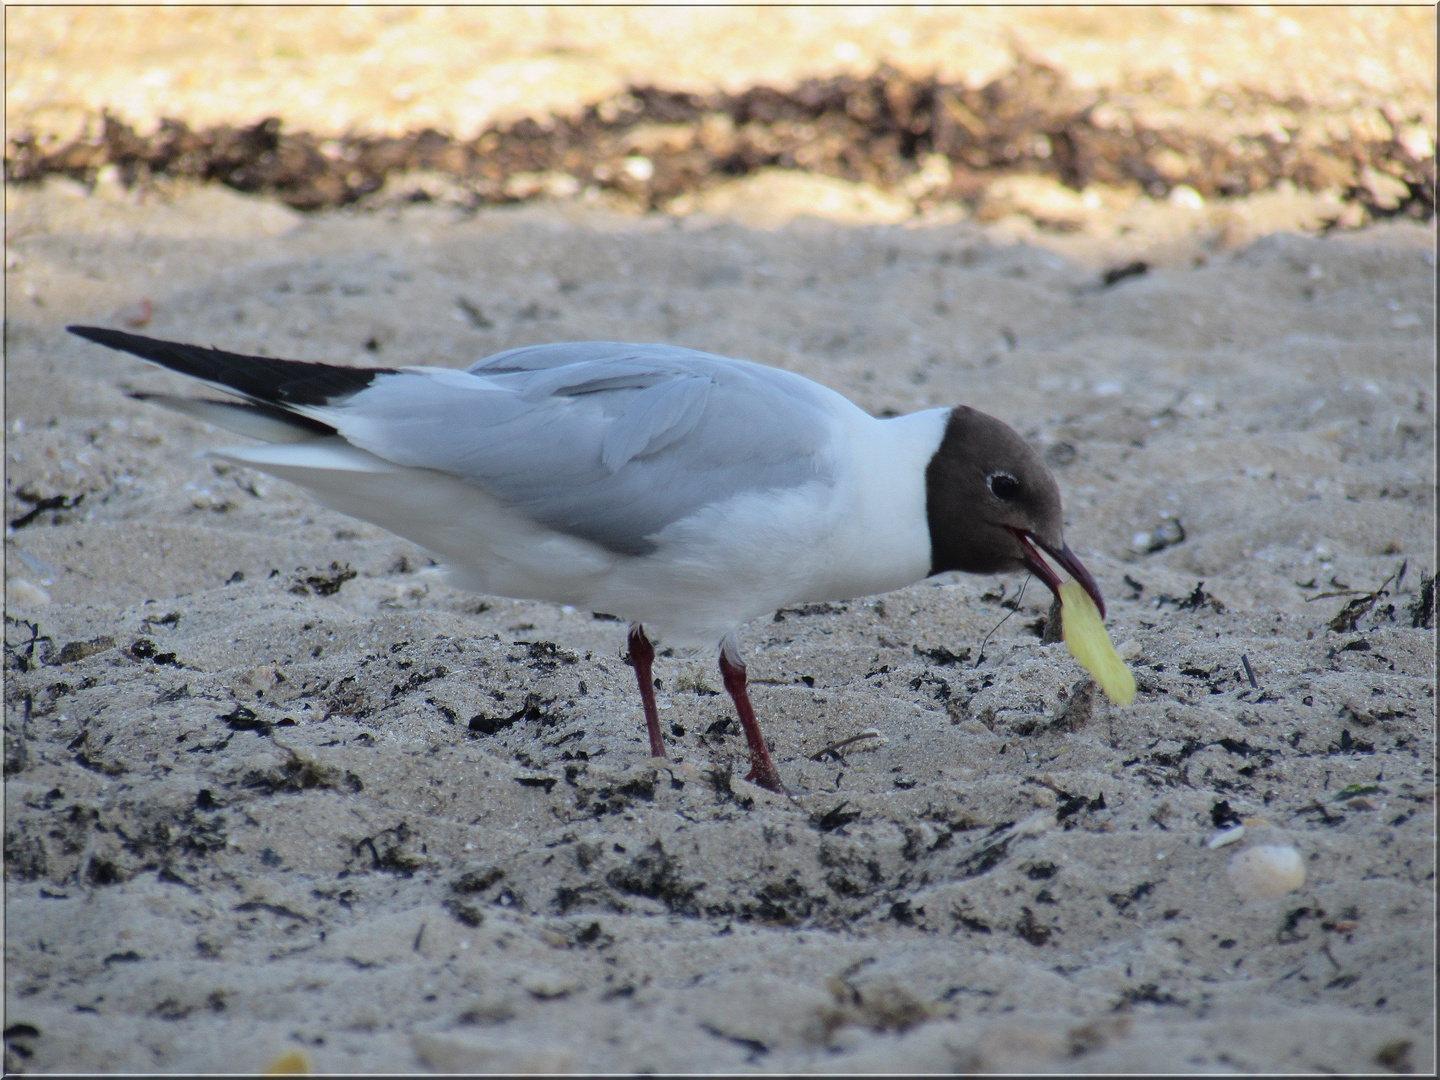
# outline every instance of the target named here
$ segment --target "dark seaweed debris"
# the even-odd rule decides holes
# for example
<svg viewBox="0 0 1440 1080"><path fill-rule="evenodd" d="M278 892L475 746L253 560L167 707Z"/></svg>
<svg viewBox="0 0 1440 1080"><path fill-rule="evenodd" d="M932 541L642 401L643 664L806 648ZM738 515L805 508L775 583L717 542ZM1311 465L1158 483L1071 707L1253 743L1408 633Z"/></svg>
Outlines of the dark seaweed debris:
<svg viewBox="0 0 1440 1080"><path fill-rule="evenodd" d="M538 721L548 726L557 722L559 718L547 710L555 699L546 699L534 692L526 694L524 701L520 708L505 716L499 717L490 717L483 714L477 714L468 721L468 730L476 736L493 735L521 721L533 722Z"/></svg>
<svg viewBox="0 0 1440 1080"><path fill-rule="evenodd" d="M823 814L812 815L812 825L821 832L843 832L845 826L854 822L862 816L859 810L847 810L848 802L842 802Z"/></svg>
<svg viewBox="0 0 1440 1080"><path fill-rule="evenodd" d="M18 530L32 524L44 513L53 513L50 524L65 524L69 518L62 512L78 508L85 497L84 492L71 496L61 494L43 498L23 488L15 492L17 498L30 504L31 509L10 521L9 525L12 530Z"/></svg>
<svg viewBox="0 0 1440 1080"><path fill-rule="evenodd" d="M1136 103L1165 93L1163 85L1135 94L1081 91L1043 64L1023 61L980 89L882 68L870 75L807 80L788 92L760 85L738 93L689 93L639 86L568 116L543 116L492 127L469 140L431 129L395 136L344 135L333 139L305 131L287 132L276 116L247 127L223 125L197 131L172 118L145 136L107 111L96 133L59 146L24 131L6 143L6 182L32 182L56 173L92 184L101 169L114 165L127 186L159 176L219 182L244 192L270 195L301 211L348 205L378 193L392 174L424 171L450 178L458 188L447 195L475 207L594 187L616 191L654 210L677 197L768 166L797 169L894 190L919 173L930 154L947 159L950 176L916 197L919 206L955 200L976 203L992 179L1014 173L1051 175L1078 191L1091 183L1136 184L1156 198L1183 184L1206 197L1247 195L1287 181L1307 190L1340 189L1373 218L1405 215L1427 220L1434 215L1435 157L1416 160L1401 141L1356 129L1311 138L1301 131L1221 136L1152 126ZM1215 91L1216 109L1294 107L1259 94ZM427 202L437 195L419 183L396 197ZM638 156L649 165L627 167Z"/></svg>
<svg viewBox="0 0 1440 1080"><path fill-rule="evenodd" d="M1430 629L1433 623L1435 606L1435 575L1422 574L1420 590L1416 600L1407 608L1412 620L1412 627Z"/></svg>
<svg viewBox="0 0 1440 1080"><path fill-rule="evenodd" d="M297 568L289 592L301 595L312 593L317 596L328 597L339 592L344 583L355 578L359 573L349 565L332 561L328 569L319 569L307 574L308 567Z"/></svg>
<svg viewBox="0 0 1440 1080"><path fill-rule="evenodd" d="M1359 622L1381 600L1391 595L1389 587L1393 583L1397 590L1405 575L1408 564L1408 560L1390 575L1373 591L1364 593L1349 601L1345 606L1328 624L1330 628L1338 633L1352 632L1356 630ZM1433 608L1433 582L1431 588Z"/></svg>
<svg viewBox="0 0 1440 1080"><path fill-rule="evenodd" d="M613 869L606 876L606 883L620 892L660 900L675 914L697 915L696 894L705 887L704 882L691 882L684 880L679 863L663 849L662 843L658 840L624 866Z"/></svg>

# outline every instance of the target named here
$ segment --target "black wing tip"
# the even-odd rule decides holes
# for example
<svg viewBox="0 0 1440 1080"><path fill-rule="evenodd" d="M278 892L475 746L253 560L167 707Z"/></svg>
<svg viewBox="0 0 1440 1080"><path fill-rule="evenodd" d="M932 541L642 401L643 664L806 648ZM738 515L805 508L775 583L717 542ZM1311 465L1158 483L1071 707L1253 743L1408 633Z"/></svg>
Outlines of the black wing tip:
<svg viewBox="0 0 1440 1080"><path fill-rule="evenodd" d="M230 353L217 349L154 338L103 327L72 325L65 328L80 337L109 348L127 352L171 370L218 385L252 400L286 406L327 405L366 389L377 376L397 373L397 369L385 367L354 367Z"/></svg>
<svg viewBox="0 0 1440 1080"><path fill-rule="evenodd" d="M110 328L76 324L67 326L66 331L92 342L124 351L133 351L141 347L170 346L174 343ZM146 356L145 352L136 354Z"/></svg>
<svg viewBox="0 0 1440 1080"><path fill-rule="evenodd" d="M196 362L207 365L229 355L216 350L174 341L149 337L116 329L78 324L66 326L67 331L99 345L127 353L194 377L207 378L211 375L196 368ZM231 355L231 359L246 360L253 358Z"/></svg>
<svg viewBox="0 0 1440 1080"><path fill-rule="evenodd" d="M64 328L69 332L83 338L104 344L104 339L122 332L100 327L72 324Z"/></svg>

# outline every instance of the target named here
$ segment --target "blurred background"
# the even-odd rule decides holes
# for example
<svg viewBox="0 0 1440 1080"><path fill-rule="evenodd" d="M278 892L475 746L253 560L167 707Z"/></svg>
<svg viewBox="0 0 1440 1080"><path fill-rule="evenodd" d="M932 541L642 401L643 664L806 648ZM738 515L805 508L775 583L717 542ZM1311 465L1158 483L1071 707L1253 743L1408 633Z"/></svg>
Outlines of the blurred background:
<svg viewBox="0 0 1440 1080"><path fill-rule="evenodd" d="M1272 228L1348 229L1385 216L1433 216L1436 70L1435 10L1424 7L654 8L218 7L6 9L6 180L31 184L52 175L150 197L176 182L213 182L276 198L297 209L430 201L473 207L538 199L598 201L643 212L716 213L763 225L802 212L858 221L977 218L1040 231L1114 236L1208 229L1233 245ZM1259 195L1270 201L1239 215L1214 204Z"/></svg>

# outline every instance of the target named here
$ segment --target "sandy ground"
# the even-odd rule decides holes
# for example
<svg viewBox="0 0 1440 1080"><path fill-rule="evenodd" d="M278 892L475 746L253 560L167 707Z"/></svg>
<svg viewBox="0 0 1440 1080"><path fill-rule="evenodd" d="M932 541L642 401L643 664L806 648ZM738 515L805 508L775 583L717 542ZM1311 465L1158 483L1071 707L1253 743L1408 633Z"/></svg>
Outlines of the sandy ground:
<svg viewBox="0 0 1440 1080"><path fill-rule="evenodd" d="M666 217L582 198L468 215L436 205L301 215L215 187L128 193L104 176L93 192L63 180L7 191L5 821L7 1070L252 1071L294 1051L318 1071L1433 1071L1435 635L1412 617L1435 564L1435 227L1396 223L1319 238L1298 233L1334 216L1333 194L1280 189L1239 202L1167 203L1013 177L976 209L924 215L861 185L771 171L711 191ZM198 456L235 438L127 398L123 391L194 386L63 333L68 322L96 322L243 351L344 363L456 365L519 344L588 337L674 342L788 367L837 388L874 412L965 402L1012 422L1048 456L1065 494L1068 539L1099 578L1142 690L1132 709L1085 703L1080 669L1035 632L1048 598L1032 582L945 576L884 597L781 613L742 632L757 706L793 800L755 789L710 655L663 654L656 667L675 761L649 760L621 626L588 613L462 593L414 545L327 511L287 484ZM510 115L573 107L642 80L701 89L895 65L982 85L1023 55L1055 66L1077 86L1134 94L1206 130L1289 124L1288 108L1352 131L1407 116L1434 142L1434 17L1428 9L812 11L674 13L594 9L73 11L7 9L7 123L65 139L109 106L143 128L172 113L196 126L280 115L295 129L403 131L431 122L465 134ZM1271 844L1299 850L1305 883L1271 900L1242 897L1226 868ZM1153 269L1105 288L1100 274L1139 257ZM1236 845L1207 846L1235 818L1251 822ZM1384 586L1346 630L1331 621Z"/></svg>
<svg viewBox="0 0 1440 1080"><path fill-rule="evenodd" d="M1434 571L1434 228L1398 224L1322 239L1280 234L1102 288L1094 268L974 224L858 227L808 219L769 231L716 220L626 216L576 204L462 215L438 208L306 217L215 188L146 206L56 183L10 194L6 407L7 521L48 505L7 535L6 1013L12 1066L33 1070L246 1071L298 1048L318 1070L943 1070L1344 1071L1433 1068L1434 630L1411 627L1421 577ZM142 320L151 334L310 360L461 365L509 345L580 337L670 341L781 365L830 384L876 412L963 401L1011 421L1049 455L1066 496L1069 540L1099 577L1142 689L1133 709L1067 707L1081 671L1032 629L1046 599L1033 586L975 660L1021 581L944 576L879 599L784 613L743 632L758 706L794 802L743 783L744 753L709 656L665 655L657 667L675 762L649 760L620 625L580 612L455 592L415 546L324 510L286 484L196 456L230 437L123 396L184 382L63 334L64 322ZM1242 900L1225 873L1234 852L1262 842L1293 843L1304 857L1305 885L1276 900ZM1389 591L1346 633L1327 626L1349 600L1390 580ZM1260 819L1237 847L1206 847L1230 813Z"/></svg>

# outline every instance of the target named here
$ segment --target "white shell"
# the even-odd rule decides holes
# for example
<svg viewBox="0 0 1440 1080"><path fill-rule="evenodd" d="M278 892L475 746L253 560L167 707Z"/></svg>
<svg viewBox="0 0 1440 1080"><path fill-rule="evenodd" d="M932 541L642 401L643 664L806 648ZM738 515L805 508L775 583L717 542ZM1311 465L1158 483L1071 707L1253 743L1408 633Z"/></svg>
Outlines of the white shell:
<svg viewBox="0 0 1440 1080"><path fill-rule="evenodd" d="M1227 868L1227 875L1235 889L1243 898L1255 900L1275 899L1302 887L1306 876L1302 856L1295 847L1288 845L1247 846L1233 856Z"/></svg>

